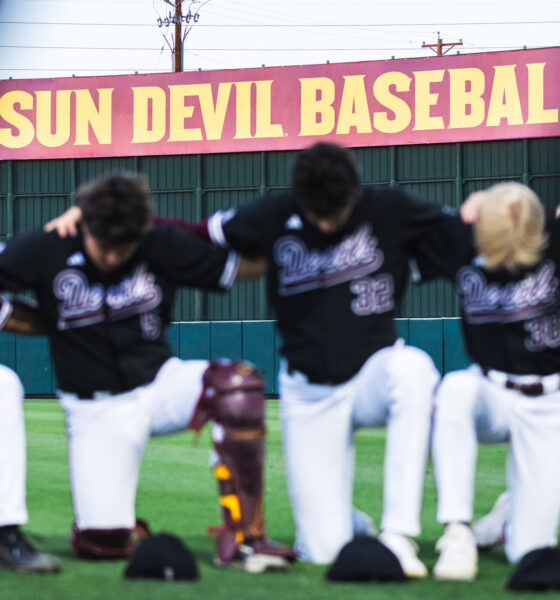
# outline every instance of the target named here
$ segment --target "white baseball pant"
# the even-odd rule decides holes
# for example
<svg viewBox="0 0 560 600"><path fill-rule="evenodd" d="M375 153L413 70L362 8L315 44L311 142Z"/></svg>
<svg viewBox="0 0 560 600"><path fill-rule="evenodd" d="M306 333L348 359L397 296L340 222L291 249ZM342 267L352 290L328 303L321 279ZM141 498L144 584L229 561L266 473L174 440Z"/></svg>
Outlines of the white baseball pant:
<svg viewBox="0 0 560 600"><path fill-rule="evenodd" d="M9 525L21 525L26 523L28 519L26 504L26 454L23 403L24 392L22 384L15 372L0 364L0 526Z"/></svg>
<svg viewBox="0 0 560 600"><path fill-rule="evenodd" d="M296 526L296 548L302 560L323 564L332 562L341 548L354 535L352 526L354 457L353 432L360 427L387 427L384 472L384 495L381 528L412 536L420 533L420 513L429 439L433 390L440 376L429 356L421 350L399 343L374 353L352 380L336 386L309 383L304 375L297 372L288 374L285 362L281 368L279 377L285 456L288 481Z"/></svg>
<svg viewBox="0 0 560 600"><path fill-rule="evenodd" d="M511 562L516 562L532 549L556 545L560 511L560 376L556 374L538 379L545 385L545 394L535 397L527 396L505 387L506 379L532 383L536 379L530 376L521 378L494 371L485 376L477 365L466 370L450 373L445 376L437 392L433 439L433 457L438 495L438 522L445 523L458 521L471 522L473 514L474 482L478 443L510 443L508 461L508 486L511 496L510 518L506 526L505 553Z"/></svg>
<svg viewBox="0 0 560 600"><path fill-rule="evenodd" d="M131 528L135 525L135 499L141 460L146 443L151 436L158 436L186 430L202 390L202 375L209 365L207 361L182 361L177 358L171 358L162 366L153 382L125 393L113 396L100 394L91 400L79 399L70 394L60 393L61 403L66 415L70 477L76 522L79 529L98 529Z"/></svg>

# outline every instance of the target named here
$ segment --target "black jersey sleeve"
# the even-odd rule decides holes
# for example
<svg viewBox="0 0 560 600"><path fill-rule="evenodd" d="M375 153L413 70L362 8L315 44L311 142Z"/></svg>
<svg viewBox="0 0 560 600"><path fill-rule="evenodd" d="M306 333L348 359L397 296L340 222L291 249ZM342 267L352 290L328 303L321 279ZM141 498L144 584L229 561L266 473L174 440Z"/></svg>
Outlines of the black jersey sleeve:
<svg viewBox="0 0 560 600"><path fill-rule="evenodd" d="M234 281L239 267L240 256L236 253L206 242L189 233L171 226L157 227L149 233L143 245L142 252L146 254L148 259L176 285L181 286L191 286L206 289L218 290L230 287Z"/></svg>
<svg viewBox="0 0 560 600"><path fill-rule="evenodd" d="M458 214L444 211L441 220L421 239L412 246L411 254L418 272L419 279L426 280L442 277L453 280L459 268L470 263L476 254L473 238L473 231L471 226L464 223Z"/></svg>
<svg viewBox="0 0 560 600"><path fill-rule="evenodd" d="M438 226L442 218L443 214L442 208L435 204L424 201L415 195L404 190L395 189L391 190L394 213L397 217L396 227L402 240L407 247L411 247L430 232L433 228Z"/></svg>
<svg viewBox="0 0 560 600"><path fill-rule="evenodd" d="M41 274L51 254L50 244L56 233L47 234L38 231L25 234L16 237L5 242L0 242L0 289L18 291L36 288L40 281Z"/></svg>
<svg viewBox="0 0 560 600"><path fill-rule="evenodd" d="M560 219L551 217L546 220L546 232L548 236L548 246L546 252L549 257L558 265L560 265Z"/></svg>
<svg viewBox="0 0 560 600"><path fill-rule="evenodd" d="M261 256L265 254L266 240L270 237L269 224L273 221L275 212L275 196L269 195L257 199L237 209L218 213L209 218L208 223L209 234L213 242L225 247L230 247L242 255L250 257Z"/></svg>

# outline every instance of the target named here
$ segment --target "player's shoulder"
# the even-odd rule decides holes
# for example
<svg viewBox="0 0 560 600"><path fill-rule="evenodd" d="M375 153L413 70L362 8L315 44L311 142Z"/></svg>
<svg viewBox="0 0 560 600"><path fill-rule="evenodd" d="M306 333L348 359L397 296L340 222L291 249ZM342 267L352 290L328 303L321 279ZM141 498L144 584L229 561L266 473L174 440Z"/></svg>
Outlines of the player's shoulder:
<svg viewBox="0 0 560 600"><path fill-rule="evenodd" d="M64 238L60 237L56 231L46 232L40 229L19 233L9 240L6 244L15 243L27 247L32 251L36 249L43 249L47 252L59 248L75 246L77 238L68 236Z"/></svg>
<svg viewBox="0 0 560 600"><path fill-rule="evenodd" d="M147 252L164 247L169 247L179 243L185 245L191 244L196 245L201 241L195 235L188 231L177 228L170 224L162 224L151 228L144 237L140 246L143 251Z"/></svg>
<svg viewBox="0 0 560 600"><path fill-rule="evenodd" d="M391 207L395 208L405 203L415 202L421 200L415 194L399 186L392 187L385 184L370 184L362 187L362 197L369 206L374 209L378 209L387 207Z"/></svg>

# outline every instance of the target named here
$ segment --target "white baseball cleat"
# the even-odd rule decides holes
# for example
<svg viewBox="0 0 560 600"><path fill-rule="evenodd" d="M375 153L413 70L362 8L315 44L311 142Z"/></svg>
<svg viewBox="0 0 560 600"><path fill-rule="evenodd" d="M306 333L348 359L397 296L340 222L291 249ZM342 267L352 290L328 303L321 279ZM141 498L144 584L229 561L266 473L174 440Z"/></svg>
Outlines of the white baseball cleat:
<svg viewBox="0 0 560 600"><path fill-rule="evenodd" d="M392 551L399 561L405 575L410 578L423 578L428 575L428 571L426 567L420 560L417 555L418 548L416 544L406 536L401 534L389 531L383 531L379 537L379 541L385 545L388 549Z"/></svg>
<svg viewBox="0 0 560 600"><path fill-rule="evenodd" d="M490 512L480 519L474 522L473 529L477 547L483 549L489 549L493 547L503 545L504 541L504 533L506 524L510 511L510 495L508 491L501 493L495 502Z"/></svg>
<svg viewBox="0 0 560 600"><path fill-rule="evenodd" d="M474 534L472 530L468 525L460 523L452 523L447 525L444 534L436 543L436 550L441 554L433 570L434 579L446 581L471 581L475 578L477 571L477 561L478 557Z"/></svg>

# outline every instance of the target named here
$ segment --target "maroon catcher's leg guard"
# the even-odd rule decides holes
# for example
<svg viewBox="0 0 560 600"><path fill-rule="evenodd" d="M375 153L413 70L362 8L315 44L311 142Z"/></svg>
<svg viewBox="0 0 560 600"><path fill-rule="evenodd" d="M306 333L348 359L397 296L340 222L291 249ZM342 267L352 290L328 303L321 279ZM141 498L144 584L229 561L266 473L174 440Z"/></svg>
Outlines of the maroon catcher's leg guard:
<svg viewBox="0 0 560 600"><path fill-rule="evenodd" d="M75 522L72 527L70 542L72 550L78 558L94 560L105 560L125 558L132 554L137 544L151 534L148 522L138 519L133 529L124 528L108 529L78 529Z"/></svg>
<svg viewBox="0 0 560 600"><path fill-rule="evenodd" d="M197 432L209 420L216 422L212 434L217 459L214 466L214 475L218 481L223 524L210 530L217 538L217 563L224 566L239 561L247 571L258 572L276 568L285 568L295 557L294 550L267 540L263 512L263 470L265 443L265 432L264 381L256 369L248 363L230 362L212 362L203 377L203 391L190 425Z"/></svg>

